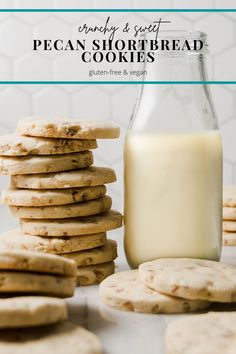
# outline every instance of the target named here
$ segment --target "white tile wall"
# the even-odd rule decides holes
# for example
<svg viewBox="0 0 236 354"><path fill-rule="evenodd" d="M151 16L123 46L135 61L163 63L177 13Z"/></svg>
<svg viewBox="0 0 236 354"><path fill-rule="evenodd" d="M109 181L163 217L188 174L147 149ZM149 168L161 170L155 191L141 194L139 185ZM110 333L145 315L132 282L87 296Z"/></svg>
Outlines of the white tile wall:
<svg viewBox="0 0 236 354"><path fill-rule="evenodd" d="M137 96L138 86L104 86L100 85L94 86L0 86L0 133L4 134L14 130L17 120L22 116L33 114L63 115L73 117L96 119L113 119L121 125L122 135L119 141L101 141L96 156L97 163L114 167L117 173L118 179L117 183L109 187L114 198L114 207L122 210L123 178L123 165L122 160L124 136ZM46 36L48 32L53 36L67 37L73 34L73 29L82 19L102 21L103 14L43 14L30 14L0 14L0 80L15 79L38 79L42 80L61 79L73 80L76 74L82 80L87 78L84 70L78 63L76 56L68 54L39 54L35 60L35 54L25 51L32 37L38 35ZM199 13L193 14L185 13L183 14L163 14L162 17L171 18L173 28L205 30L208 34L211 54L209 62L210 79L236 79L236 14L213 14ZM101 0L6 0L0 2L0 8L21 7L41 8L60 7L140 7L161 8L174 7L231 7L235 5L235 1L215 0L119 0L115 1ZM224 145L224 183L236 182L236 86L217 85L211 87L219 119ZM159 14L119 14L113 16L113 22L120 23L127 19L146 23L160 16ZM6 183L6 178L0 178L0 186Z"/></svg>

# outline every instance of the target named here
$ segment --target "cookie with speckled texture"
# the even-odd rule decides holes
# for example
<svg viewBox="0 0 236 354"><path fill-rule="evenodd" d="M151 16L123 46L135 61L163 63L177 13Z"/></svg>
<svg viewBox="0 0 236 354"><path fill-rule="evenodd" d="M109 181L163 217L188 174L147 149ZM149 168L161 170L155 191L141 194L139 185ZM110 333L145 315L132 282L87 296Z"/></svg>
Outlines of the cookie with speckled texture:
<svg viewBox="0 0 236 354"><path fill-rule="evenodd" d="M66 305L64 301L60 299L50 297L34 296L29 296L25 297L21 296L22 297L16 297L0 299L0 319L1 317L0 325L0 329L11 328L31 327L47 325L63 321L67 318L67 310Z"/></svg>
<svg viewBox="0 0 236 354"><path fill-rule="evenodd" d="M191 312L203 309L209 306L209 302L205 301L191 300L182 299L162 294L145 286L141 281L137 270L132 270L130 271L120 272L110 276L101 283L99 287L99 296L104 303L108 305L122 310L146 313L184 313Z"/></svg>
<svg viewBox="0 0 236 354"><path fill-rule="evenodd" d="M52 219L69 218L87 216L93 215L105 212L111 208L112 202L111 198L108 196L104 196L104 197L89 201L83 202L64 205L54 206L32 207L9 206L12 216L20 218L31 219Z"/></svg>
<svg viewBox="0 0 236 354"><path fill-rule="evenodd" d="M35 273L23 271L12 271L0 270L0 294L16 293L33 294L42 294L50 296L61 297L69 297L73 296L75 288L75 277L67 277L59 275L51 274Z"/></svg>
<svg viewBox="0 0 236 354"><path fill-rule="evenodd" d="M52 117L35 116L19 119L17 126L17 130L20 134L29 136L48 137L56 138L79 139L109 139L118 138L120 134L120 129L118 125L110 121L95 121L71 119L60 117Z"/></svg>
<svg viewBox="0 0 236 354"><path fill-rule="evenodd" d="M232 185L230 186L224 187L223 194L223 206L228 207L236 207L236 185Z"/></svg>
<svg viewBox="0 0 236 354"><path fill-rule="evenodd" d="M103 197L106 193L106 188L103 184L99 186L87 187L74 188L62 189L40 190L27 189L11 189L13 188L6 189L1 192L1 201L7 205L18 206L34 207L39 206L62 205L80 202L91 200Z"/></svg>
<svg viewBox="0 0 236 354"><path fill-rule="evenodd" d="M20 135L16 133L5 135L1 135L0 140L0 156L8 156L47 155L64 154L83 151L97 148L97 144L96 140L87 140L65 139L61 139L32 137Z"/></svg>
<svg viewBox="0 0 236 354"><path fill-rule="evenodd" d="M213 261L198 259L177 258L173 259L160 259L142 264L139 267L139 272L140 278L144 283L147 286L162 293L183 298L195 300L205 300L219 302L236 302L236 267L232 265L222 263Z"/></svg>
<svg viewBox="0 0 236 354"><path fill-rule="evenodd" d="M102 281L107 277L114 273L115 269L115 263L113 262L108 262L106 263L86 266L77 268L76 285L79 286L83 286L99 284Z"/></svg>
<svg viewBox="0 0 236 354"><path fill-rule="evenodd" d="M93 156L91 151L84 151L82 152L69 154L59 155L49 156L51 155L43 156L36 156L18 157L0 156L0 173L7 175L23 175L43 173L57 172L69 170L72 170L89 167L93 162Z"/></svg>
<svg viewBox="0 0 236 354"><path fill-rule="evenodd" d="M236 207L223 207L223 219L226 220L232 220L236 221Z"/></svg>
<svg viewBox="0 0 236 354"><path fill-rule="evenodd" d="M104 167L98 167L92 166L85 169L70 171L63 172L42 174L18 175L11 177L11 186L14 188L39 189L51 189L70 188L77 187L96 186L104 184L111 183L116 181L116 176L114 170Z"/></svg>
<svg viewBox="0 0 236 354"><path fill-rule="evenodd" d="M103 246L88 250L81 251L79 252L75 252L64 254L62 254L62 256L73 260L76 262L77 267L81 267L91 265L99 264L103 263L110 262L116 258L117 258L117 243L113 240L107 240L106 244L103 245Z"/></svg>
<svg viewBox="0 0 236 354"><path fill-rule="evenodd" d="M236 348L235 334L236 330L236 312L210 312L206 314L204 314L184 317L170 323L167 328L165 336L166 350L166 354L224 354L236 354Z"/></svg>
<svg viewBox="0 0 236 354"><path fill-rule="evenodd" d="M236 221L231 221L227 220L225 221L224 219L223 224L223 231L230 232L236 232Z"/></svg>
<svg viewBox="0 0 236 354"><path fill-rule="evenodd" d="M67 354L102 354L102 350L100 342L96 335L89 331L75 324L68 322L63 322L63 323L47 326L35 328L21 329L6 331L0 331L0 353L9 354L56 354L65 354L65 350Z"/></svg>
<svg viewBox="0 0 236 354"><path fill-rule="evenodd" d="M90 234L98 233L107 231L118 228L122 226L122 215L118 212L111 210L106 213L101 214L92 216L87 216L78 218L66 219L61 219L53 220L49 219L45 220L27 219L21 219L21 227L23 232L31 235L46 236L74 236Z"/></svg>
<svg viewBox="0 0 236 354"><path fill-rule="evenodd" d="M61 254L71 252L75 252L90 249L104 245L106 242L106 233L100 233L88 235L76 236L68 237L70 236L62 237L44 237L26 234L22 233L20 229L15 229L4 233L0 235L0 250L28 250L32 251L48 253L57 254Z"/></svg>
<svg viewBox="0 0 236 354"><path fill-rule="evenodd" d="M226 246L236 246L236 232L223 232L223 245Z"/></svg>
<svg viewBox="0 0 236 354"><path fill-rule="evenodd" d="M76 272L76 264L74 261L67 258L61 257L55 255L43 253L35 252L27 250L0 250L0 270L9 270L24 271L45 273L52 274L57 274L67 276L75 276Z"/></svg>

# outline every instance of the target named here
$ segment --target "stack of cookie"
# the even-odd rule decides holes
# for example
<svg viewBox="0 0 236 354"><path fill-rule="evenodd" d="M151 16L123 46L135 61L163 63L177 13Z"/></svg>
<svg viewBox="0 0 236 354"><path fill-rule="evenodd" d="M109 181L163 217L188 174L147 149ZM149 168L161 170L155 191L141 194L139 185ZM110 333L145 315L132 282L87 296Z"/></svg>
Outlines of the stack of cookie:
<svg viewBox="0 0 236 354"><path fill-rule="evenodd" d="M236 246L236 187L235 185L233 186L229 186L225 188L224 187L223 200L223 244L226 246Z"/></svg>
<svg viewBox="0 0 236 354"><path fill-rule="evenodd" d="M0 338L0 353L9 353L13 354L24 353L45 353L52 354L56 352L61 353L65 352L64 342L66 342L66 351L69 353L78 353L78 346L84 353L102 353L101 345L99 340L95 335L79 326L69 322L64 322L68 317L67 307L66 304L61 298L73 296L75 288L75 280L77 268L75 261L55 255L24 250L2 250L0 253L0 296L5 298L0 299L0 327L1 331ZM57 344L60 348L57 351Z"/></svg>
<svg viewBox="0 0 236 354"><path fill-rule="evenodd" d="M111 306L124 310L148 313L185 313L203 309L209 307L211 302L236 303L236 267L231 265L217 262L199 259L190 259L173 258L171 259L160 259L139 265L139 270L133 270L114 274L110 276L100 284L99 293L103 302Z"/></svg>
<svg viewBox="0 0 236 354"><path fill-rule="evenodd" d="M109 168L91 166L93 162L93 153L89 150L97 148L96 139L115 138L119 137L119 127L110 122L81 122L70 120L36 117L21 119L18 124L17 133L1 137L0 146L0 173L11 175L11 188L2 191L2 202L9 205L12 215L20 218L21 230L12 230L0 236L0 247L11 249L24 249L59 254L74 260L77 264L77 285L86 285L98 283L107 276L114 272L114 260L117 256L117 246L115 242L106 239L106 231L120 227L122 223L122 217L120 213L110 210L112 202L110 197L106 195L106 189L105 184L114 182L116 179L115 172Z"/></svg>
<svg viewBox="0 0 236 354"><path fill-rule="evenodd" d="M68 317L66 302L56 297L66 297L74 295L75 285L75 279L77 267L74 261L59 256L23 250L11 251L5 250L0 252L0 293L1 297L7 297L0 299L0 327L1 331L0 338L0 353L9 353L14 354L25 353L43 353L52 354L56 352L61 353L78 353L78 348L80 348L80 353L102 353L100 342L96 336L90 332L75 324L65 321Z"/></svg>

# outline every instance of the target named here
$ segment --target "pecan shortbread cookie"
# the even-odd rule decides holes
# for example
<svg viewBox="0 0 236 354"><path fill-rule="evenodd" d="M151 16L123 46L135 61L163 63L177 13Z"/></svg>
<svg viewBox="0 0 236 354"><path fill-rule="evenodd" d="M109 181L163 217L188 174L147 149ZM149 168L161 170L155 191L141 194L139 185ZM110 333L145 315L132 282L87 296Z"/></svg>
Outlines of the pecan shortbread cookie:
<svg viewBox="0 0 236 354"><path fill-rule="evenodd" d="M91 354L102 354L101 344L97 336L91 332L77 325L70 322L66 322L55 325L34 328L20 329L13 329L10 331L0 331L0 352L6 354L47 354L65 354L65 350L67 354Z"/></svg>
<svg viewBox="0 0 236 354"><path fill-rule="evenodd" d="M118 308L122 310L146 313L184 313L191 312L203 309L209 306L209 302L197 300L188 300L174 297L162 294L147 287L141 281L137 270L132 270L130 271L120 272L110 276L101 283L99 289L99 294L102 301L107 305Z"/></svg>
<svg viewBox="0 0 236 354"><path fill-rule="evenodd" d="M224 354L222 353L232 354L236 354L236 343L235 339L236 325L236 312L208 312L210 313L200 315L188 316L172 322L168 325L165 338L166 346L166 354L201 354L205 353L210 354Z"/></svg>
<svg viewBox="0 0 236 354"><path fill-rule="evenodd" d="M19 229L14 229L0 235L0 250L27 250L47 253L58 254L65 253L74 252L91 249L96 247L100 247L106 243L106 233L99 233L87 235L76 236L68 237L70 236L60 237L44 237L26 234Z"/></svg>
<svg viewBox="0 0 236 354"><path fill-rule="evenodd" d="M33 137L25 136L14 133L6 135L1 135L0 140L0 156L16 156L39 155L47 155L64 154L89 150L97 148L97 144L96 140L85 140L65 139L45 138Z"/></svg>
<svg viewBox="0 0 236 354"><path fill-rule="evenodd" d="M163 293L170 295L193 300L204 300L220 302L236 302L236 267L232 265L222 263L213 261L198 259L176 258L174 259L158 259L158 260L145 263L139 266L139 271L140 277L146 286Z"/></svg>
<svg viewBox="0 0 236 354"><path fill-rule="evenodd" d="M70 171L54 173L40 174L18 175L11 177L11 183L12 187L16 188L37 189L54 189L69 188L91 186L97 186L103 184L111 183L116 181L116 176L114 170L104 167L98 167L92 166L85 169Z"/></svg>
<svg viewBox="0 0 236 354"><path fill-rule="evenodd" d="M19 120L17 127L17 131L21 134L29 136L48 137L56 138L79 139L107 139L118 138L120 134L120 129L118 125L112 122L108 121L92 121L62 118L60 117L48 117L36 116L34 117L27 117Z"/></svg>
<svg viewBox="0 0 236 354"><path fill-rule="evenodd" d="M113 240L107 240L107 241L103 246L87 250L62 254L62 256L73 260L76 262L77 267L81 267L86 266L100 264L110 262L114 260L117 256L117 243Z"/></svg>
<svg viewBox="0 0 236 354"><path fill-rule="evenodd" d="M81 286L93 285L98 284L102 281L107 277L114 273L115 269L115 264L112 260L112 262L103 263L103 264L92 265L80 267L77 268L76 285Z"/></svg>
<svg viewBox="0 0 236 354"><path fill-rule="evenodd" d="M62 155L46 156L36 156L18 157L0 156L0 173L8 175L23 175L43 173L57 172L77 169L89 167L93 162L93 156L91 151L84 151L82 152Z"/></svg>
<svg viewBox="0 0 236 354"><path fill-rule="evenodd" d="M0 249L0 271L5 270L20 271L53 274L68 276L75 276L76 272L76 265L74 261L67 258L57 256L57 255L42 253L26 250L6 250Z"/></svg>
<svg viewBox="0 0 236 354"><path fill-rule="evenodd" d="M0 319L1 317L0 326L1 329L10 328L33 327L52 324L63 321L67 318L67 310L66 305L64 301L60 299L50 297L34 296L21 296L19 297L14 297L10 298L0 299Z"/></svg>
<svg viewBox="0 0 236 354"><path fill-rule="evenodd" d="M31 235L46 236L74 236L98 233L107 231L118 228L122 226L122 215L118 212L111 210L107 212L102 214L77 218L67 219L46 220L26 219L21 219L21 227L23 232Z"/></svg>
<svg viewBox="0 0 236 354"><path fill-rule="evenodd" d="M102 213L107 211L111 208L112 202L111 198L108 196L104 196L104 197L84 202L63 205L55 206L31 207L11 206L9 207L12 215L19 218L32 219L53 219L68 218L88 216L97 214Z"/></svg>
<svg viewBox="0 0 236 354"><path fill-rule="evenodd" d="M6 204L14 206L36 207L41 206L62 205L80 202L96 199L102 197L106 194L106 188L103 184L99 186L87 187L70 188L62 189L51 189L47 190L21 189L11 188L2 190L1 195L1 201Z"/></svg>

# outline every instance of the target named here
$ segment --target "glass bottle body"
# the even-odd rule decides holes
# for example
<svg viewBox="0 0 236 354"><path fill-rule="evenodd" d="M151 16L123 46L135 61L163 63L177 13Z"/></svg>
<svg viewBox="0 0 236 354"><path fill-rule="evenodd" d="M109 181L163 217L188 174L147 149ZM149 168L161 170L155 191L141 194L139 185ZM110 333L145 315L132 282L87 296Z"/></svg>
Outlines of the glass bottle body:
<svg viewBox="0 0 236 354"><path fill-rule="evenodd" d="M131 267L135 268L143 262L164 257L187 257L219 260L221 252L222 216L222 144L214 109L208 87L203 84L182 85L176 84L169 85L144 85L126 137L124 157L125 163L125 249L127 260ZM165 80L207 80L203 55L180 54L176 57L172 55L162 57L157 64L149 64L150 68L147 67L148 80L163 80L163 74Z"/></svg>

